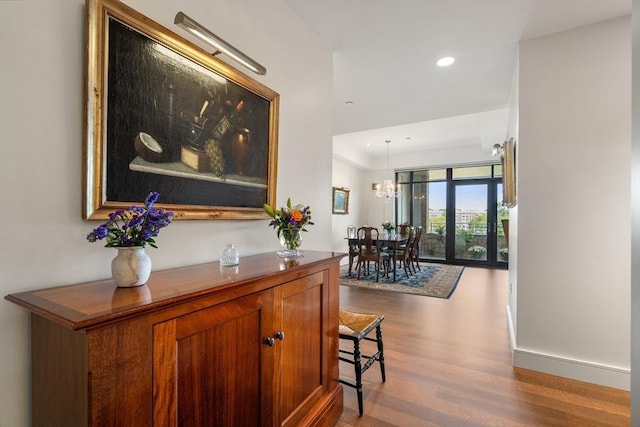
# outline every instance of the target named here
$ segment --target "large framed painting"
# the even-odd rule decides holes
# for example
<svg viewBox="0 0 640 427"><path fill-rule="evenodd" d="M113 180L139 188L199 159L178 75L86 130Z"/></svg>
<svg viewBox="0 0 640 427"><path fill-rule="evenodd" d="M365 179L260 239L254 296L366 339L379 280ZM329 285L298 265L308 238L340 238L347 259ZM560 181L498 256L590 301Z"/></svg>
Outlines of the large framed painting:
<svg viewBox="0 0 640 427"><path fill-rule="evenodd" d="M84 185L84 217L88 219L105 219L112 210L143 201L150 191L160 192L159 205L174 212L177 219L266 219L263 204L275 205L276 196L278 115L279 99L278 94L119 1L111 0L87 0L87 47Z"/></svg>

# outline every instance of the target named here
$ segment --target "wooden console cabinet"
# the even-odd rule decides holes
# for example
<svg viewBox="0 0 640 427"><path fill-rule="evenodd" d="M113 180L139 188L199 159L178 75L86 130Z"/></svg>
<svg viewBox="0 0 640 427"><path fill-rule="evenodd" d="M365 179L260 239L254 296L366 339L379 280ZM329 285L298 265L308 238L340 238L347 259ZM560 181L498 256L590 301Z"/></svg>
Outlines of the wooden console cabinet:
<svg viewBox="0 0 640 427"><path fill-rule="evenodd" d="M241 258L239 267L231 268L212 263L153 272L146 286L135 288L116 288L111 279L7 295L7 299L31 310L32 374L32 426L199 426L253 426L335 425L342 411L342 387L338 381L338 357L339 261L345 254L305 251L305 257L292 262L283 260L273 253Z"/></svg>

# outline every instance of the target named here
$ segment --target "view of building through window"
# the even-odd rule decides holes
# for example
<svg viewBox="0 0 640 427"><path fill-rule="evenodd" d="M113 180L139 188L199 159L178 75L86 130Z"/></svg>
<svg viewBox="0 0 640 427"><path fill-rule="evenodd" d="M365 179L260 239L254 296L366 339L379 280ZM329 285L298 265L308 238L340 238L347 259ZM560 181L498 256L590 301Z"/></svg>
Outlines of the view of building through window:
<svg viewBox="0 0 640 427"><path fill-rule="evenodd" d="M396 205L396 216L398 224L408 223L415 227L422 226L424 231L419 245L421 259L468 263L482 263L490 265L500 265L508 262L508 249L502 220L508 220L508 209L502 205L501 165L483 165L481 166L398 172L396 176L402 191Z"/></svg>

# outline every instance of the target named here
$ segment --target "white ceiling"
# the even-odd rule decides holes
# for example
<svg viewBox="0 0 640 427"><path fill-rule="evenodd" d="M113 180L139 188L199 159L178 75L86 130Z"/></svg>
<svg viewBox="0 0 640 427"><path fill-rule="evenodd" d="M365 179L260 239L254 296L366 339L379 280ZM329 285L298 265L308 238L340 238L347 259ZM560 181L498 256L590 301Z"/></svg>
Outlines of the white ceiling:
<svg viewBox="0 0 640 427"><path fill-rule="evenodd" d="M315 29L333 51L333 125L334 143L354 152L366 153L372 156L384 156L387 151L386 139L393 153L475 144L480 144L486 150L506 137L509 100L513 82L519 41L625 15L631 14L631 0L288 0L292 7ZM455 56L456 62L448 68L437 67L435 61L442 56Z"/></svg>

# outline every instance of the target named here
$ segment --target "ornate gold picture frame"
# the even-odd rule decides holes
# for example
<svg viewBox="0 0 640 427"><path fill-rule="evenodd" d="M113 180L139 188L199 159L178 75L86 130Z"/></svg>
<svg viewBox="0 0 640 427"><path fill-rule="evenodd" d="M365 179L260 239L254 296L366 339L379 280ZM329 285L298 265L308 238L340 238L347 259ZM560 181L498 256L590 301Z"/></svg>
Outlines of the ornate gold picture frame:
<svg viewBox="0 0 640 427"><path fill-rule="evenodd" d="M159 205L174 212L176 219L265 219L263 203L274 205L276 197L278 116L279 95L271 90L119 1L111 0L87 0L87 47L83 214L86 219L105 219L110 211L143 201L150 190L160 193Z"/></svg>
<svg viewBox="0 0 640 427"><path fill-rule="evenodd" d="M334 214L349 214L349 196L350 190L345 188L332 187L332 201L333 199L332 207L333 205L332 212Z"/></svg>
<svg viewBox="0 0 640 427"><path fill-rule="evenodd" d="M503 148L502 162L503 172L503 204L509 208L515 207L517 202L516 193L516 181L515 158L515 143L512 137L504 143Z"/></svg>

